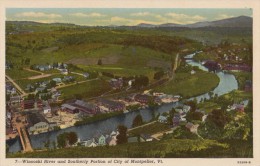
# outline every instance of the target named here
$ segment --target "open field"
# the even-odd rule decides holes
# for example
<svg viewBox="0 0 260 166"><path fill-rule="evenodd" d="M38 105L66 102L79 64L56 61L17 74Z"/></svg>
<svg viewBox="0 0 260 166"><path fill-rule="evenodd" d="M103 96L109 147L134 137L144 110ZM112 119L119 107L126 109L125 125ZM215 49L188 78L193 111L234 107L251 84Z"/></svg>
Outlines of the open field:
<svg viewBox="0 0 260 166"><path fill-rule="evenodd" d="M6 74L11 77L11 78L15 80L19 79L26 78L39 75L39 73L31 72L26 70L20 69L8 69L7 71L6 69Z"/></svg>
<svg viewBox="0 0 260 166"><path fill-rule="evenodd" d="M190 97L205 93L212 90L214 88L218 85L219 81L219 79L215 74L201 71L197 72L195 73L197 74L192 75L189 73L176 73L176 78L165 85L165 86L154 89L157 91L160 91L168 94L179 95L183 96L184 97Z"/></svg>
<svg viewBox="0 0 260 166"><path fill-rule="evenodd" d="M99 96L108 91L112 89L111 88L108 82L101 80L93 80L95 81L91 81L80 84L78 84L71 86L63 88L60 89L62 94L61 98L68 99L78 97L87 98Z"/></svg>

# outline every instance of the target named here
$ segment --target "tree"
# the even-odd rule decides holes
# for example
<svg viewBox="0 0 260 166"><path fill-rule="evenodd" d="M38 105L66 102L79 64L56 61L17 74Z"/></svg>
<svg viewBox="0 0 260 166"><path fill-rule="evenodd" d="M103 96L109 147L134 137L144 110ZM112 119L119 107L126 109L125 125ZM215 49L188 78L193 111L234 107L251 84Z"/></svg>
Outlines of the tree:
<svg viewBox="0 0 260 166"><path fill-rule="evenodd" d="M62 148L66 147L66 140L67 142L66 137L66 133L67 132L63 133L59 135L58 134L57 140L57 144L59 145L56 145L60 148Z"/></svg>
<svg viewBox="0 0 260 166"><path fill-rule="evenodd" d="M164 75L164 72L163 71L159 71L154 74L154 79L157 80L161 79Z"/></svg>
<svg viewBox="0 0 260 166"><path fill-rule="evenodd" d="M229 122L229 118L227 114L226 114L224 110L219 110L215 109L208 115L207 120L208 120L212 122L217 126L218 126L218 127L223 129L225 125Z"/></svg>
<svg viewBox="0 0 260 166"><path fill-rule="evenodd" d="M102 61L103 60L99 59L97 65L102 65Z"/></svg>
<svg viewBox="0 0 260 166"><path fill-rule="evenodd" d="M63 133L59 135L58 134L57 140L58 146L59 148L63 148L67 146L72 145L76 143L78 138L76 133L74 132L65 132Z"/></svg>
<svg viewBox="0 0 260 166"><path fill-rule="evenodd" d="M242 112L236 112L232 119L229 123L225 125L224 129L225 131L223 136L224 138L233 139L247 140L251 134L252 133L250 133L252 129L250 124L252 124L252 121L246 113Z"/></svg>
<svg viewBox="0 0 260 166"><path fill-rule="evenodd" d="M195 111L197 107L197 103L196 100L194 101L189 101L185 102L185 104L190 106L191 107L191 111L195 112L193 111Z"/></svg>
<svg viewBox="0 0 260 166"><path fill-rule="evenodd" d="M67 138L69 145L72 145L76 143L78 139L77 134L74 132L70 132L67 134Z"/></svg>
<svg viewBox="0 0 260 166"><path fill-rule="evenodd" d="M141 115L139 113L134 119L132 125L132 127L136 127L142 125L143 123L143 119Z"/></svg>
<svg viewBox="0 0 260 166"><path fill-rule="evenodd" d="M203 116L204 115L200 112L188 112L186 116L186 118L188 121L197 120L201 121Z"/></svg>
<svg viewBox="0 0 260 166"><path fill-rule="evenodd" d="M30 58L26 58L24 62L26 66L27 65L30 65Z"/></svg>
<svg viewBox="0 0 260 166"><path fill-rule="evenodd" d="M117 129L119 133L116 137L117 141L117 144L122 144L127 143L127 136L126 131L127 133L127 127L126 127L123 125L118 125Z"/></svg>
<svg viewBox="0 0 260 166"><path fill-rule="evenodd" d="M57 146L55 141L52 142L53 149L54 149L58 148L55 146Z"/></svg>
<svg viewBox="0 0 260 166"><path fill-rule="evenodd" d="M30 94L27 96L27 100L31 100L35 99L35 95L34 94Z"/></svg>
<svg viewBox="0 0 260 166"><path fill-rule="evenodd" d="M49 149L50 145L50 140L48 140L44 142L44 147L47 149Z"/></svg>

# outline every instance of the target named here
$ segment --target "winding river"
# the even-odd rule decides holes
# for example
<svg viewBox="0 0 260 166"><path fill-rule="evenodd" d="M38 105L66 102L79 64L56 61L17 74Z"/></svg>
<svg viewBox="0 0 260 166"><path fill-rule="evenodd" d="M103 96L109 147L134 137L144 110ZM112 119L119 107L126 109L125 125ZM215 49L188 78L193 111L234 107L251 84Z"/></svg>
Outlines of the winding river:
<svg viewBox="0 0 260 166"><path fill-rule="evenodd" d="M164 104L158 108L153 110L147 109L142 109L137 111L124 114L104 120L81 126L77 126L68 128L62 130L49 132L36 135L31 135L30 137L32 145L34 149L44 147L44 143L48 140L52 141L56 141L56 137L60 134L64 132L68 132L73 131L77 133L78 137L82 140L90 139L101 133L104 134L109 133L113 130L115 130L119 124L122 124L129 128L131 127L133 119L136 115L141 114L145 122L149 121L155 116L159 113L167 112L174 107L177 107L180 103L176 102L178 103ZM238 88L238 84L236 79L235 79L234 75L221 72L218 72L217 75L220 79L219 85L212 91L219 96L227 93ZM21 150L20 140L17 137L13 144L11 144L9 148L9 152L16 152ZM196 66L205 71L209 71L204 66L199 63L192 60L186 60L187 64L194 66ZM209 98L208 93L194 97L199 101L203 98ZM194 54L187 55L187 57L191 58L197 53L192 53Z"/></svg>

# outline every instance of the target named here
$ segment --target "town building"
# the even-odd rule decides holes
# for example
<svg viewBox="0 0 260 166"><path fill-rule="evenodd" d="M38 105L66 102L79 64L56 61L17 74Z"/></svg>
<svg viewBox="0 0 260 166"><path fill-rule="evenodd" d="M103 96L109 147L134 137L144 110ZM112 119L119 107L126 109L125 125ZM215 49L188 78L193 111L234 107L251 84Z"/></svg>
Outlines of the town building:
<svg viewBox="0 0 260 166"><path fill-rule="evenodd" d="M137 94L137 96L136 94L134 98L135 100L136 101L142 104L148 104L149 102L150 100L151 102L151 96L146 95L142 94Z"/></svg>
<svg viewBox="0 0 260 166"><path fill-rule="evenodd" d="M78 100L73 100L73 101L63 104L62 105L62 110L63 110L67 112L75 114L76 113L81 113L83 115L93 115L100 112L100 108L97 106L93 104L85 102L86 101Z"/></svg>
<svg viewBox="0 0 260 166"><path fill-rule="evenodd" d="M43 107L43 105L41 100L24 100L21 102L21 106L22 110L26 111L33 110L41 111Z"/></svg>
<svg viewBox="0 0 260 166"><path fill-rule="evenodd" d="M26 119L28 124L27 127L29 134L36 134L49 131L52 130L53 130L54 126L57 126L56 123L51 123L51 126L49 123L40 113L29 113L28 115L27 113L27 117Z"/></svg>
<svg viewBox="0 0 260 166"><path fill-rule="evenodd" d="M125 105L123 103L119 102L106 99L99 99L98 102L99 106L103 106L107 108L110 112L113 111L123 111L125 109Z"/></svg>

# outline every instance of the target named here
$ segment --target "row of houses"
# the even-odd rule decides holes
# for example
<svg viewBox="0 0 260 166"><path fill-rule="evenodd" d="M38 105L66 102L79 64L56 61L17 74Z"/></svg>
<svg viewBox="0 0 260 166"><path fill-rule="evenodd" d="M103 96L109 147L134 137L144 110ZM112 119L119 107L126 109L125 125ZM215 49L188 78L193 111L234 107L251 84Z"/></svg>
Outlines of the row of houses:
<svg viewBox="0 0 260 166"><path fill-rule="evenodd" d="M47 71L52 69L56 69L60 70L63 69L67 69L68 65L64 63L53 63L52 65L50 64L46 64L34 65L30 67L33 69L43 71Z"/></svg>
<svg viewBox="0 0 260 166"><path fill-rule="evenodd" d="M90 140L85 140L81 141L79 140L80 145L87 147L93 147L109 145L109 146L113 146L117 145L117 144L116 140L117 142L116 136L120 133L113 131L109 134L103 135L104 134L99 134L93 138L89 139Z"/></svg>
<svg viewBox="0 0 260 166"><path fill-rule="evenodd" d="M89 147L106 146L104 145L113 146L117 145L117 138L116 138L119 133L114 131L113 131L109 134L105 134L107 135L100 134L96 136L95 137L88 140L82 141L78 140L78 141L81 146ZM138 142L149 142L155 140L148 134L140 134L140 136L131 136L127 138L127 142L129 143Z"/></svg>
<svg viewBox="0 0 260 166"><path fill-rule="evenodd" d="M252 67L246 64L227 64L221 69L229 71L244 71L251 72L252 71Z"/></svg>

